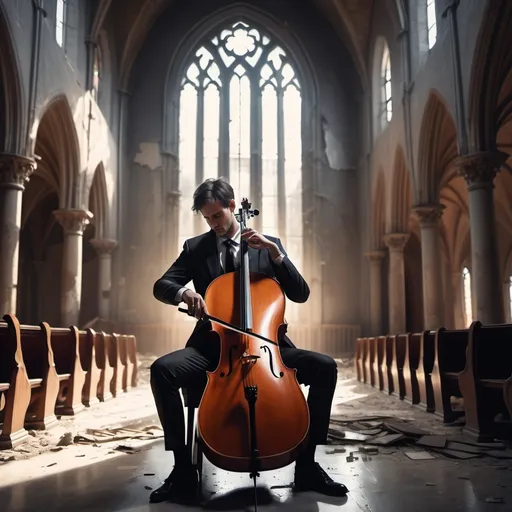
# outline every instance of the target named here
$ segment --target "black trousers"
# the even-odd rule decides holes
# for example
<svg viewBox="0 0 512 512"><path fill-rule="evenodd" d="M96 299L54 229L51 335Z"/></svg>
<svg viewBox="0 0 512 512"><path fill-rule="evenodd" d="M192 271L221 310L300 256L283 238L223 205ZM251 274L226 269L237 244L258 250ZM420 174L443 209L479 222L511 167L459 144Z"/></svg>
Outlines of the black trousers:
<svg viewBox="0 0 512 512"><path fill-rule="evenodd" d="M183 406L179 389L183 387L199 386L206 383L206 371L214 371L218 363L219 355L219 345L211 341L200 343L193 347L187 347L165 355L155 360L151 367L151 385L160 420L164 431L165 450L179 450L185 446L185 423ZM319 353L281 345L280 349L283 362L288 368L297 368L297 379L300 384L309 385L308 403L310 414L310 444L326 444L330 417L331 407L337 379L337 364L331 357Z"/></svg>

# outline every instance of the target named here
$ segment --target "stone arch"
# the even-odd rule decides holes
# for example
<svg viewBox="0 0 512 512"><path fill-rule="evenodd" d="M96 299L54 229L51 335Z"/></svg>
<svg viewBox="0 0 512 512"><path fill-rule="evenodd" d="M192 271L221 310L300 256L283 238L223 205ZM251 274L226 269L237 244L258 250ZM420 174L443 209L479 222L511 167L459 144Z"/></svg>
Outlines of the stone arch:
<svg viewBox="0 0 512 512"><path fill-rule="evenodd" d="M88 204L88 208L94 215L90 223L95 227L95 237L100 239L108 235L108 216L109 218L108 198L104 167L102 162L100 162L95 170L89 194Z"/></svg>
<svg viewBox="0 0 512 512"><path fill-rule="evenodd" d="M22 91L18 59L12 38L8 20L1 4L0 5L0 48L2 48L2 56L0 60L0 152L16 154L26 154L25 141L25 104Z"/></svg>
<svg viewBox="0 0 512 512"><path fill-rule="evenodd" d="M479 32L472 65L468 107L469 121L469 142L472 152L494 149L503 111L510 111L512 101L508 98L507 104L499 106L499 99L500 93L512 67L512 35L510 28L512 21L512 4L506 0L494 0L488 2Z"/></svg>
<svg viewBox="0 0 512 512"><path fill-rule="evenodd" d="M404 233L408 232L408 226L412 203L412 189L410 175L406 162L404 152L401 146L397 146L395 154L391 195L391 205L390 232L395 233Z"/></svg>
<svg viewBox="0 0 512 512"><path fill-rule="evenodd" d="M378 174L374 184L373 203L372 232L372 249L380 249L383 245L383 238L385 234L386 205L385 188L385 181L383 169L379 168Z"/></svg>
<svg viewBox="0 0 512 512"><path fill-rule="evenodd" d="M442 218L442 223L445 229L446 237L447 254L453 271L456 271L459 264L461 248L464 244L470 228L469 221L469 200L466 182L461 176L455 176L448 182L443 184L440 194L440 201L445 207Z"/></svg>
<svg viewBox="0 0 512 512"><path fill-rule="evenodd" d="M189 58L209 33L215 33L221 26L237 21L241 21L261 27L266 32L287 51L301 86L302 107L303 115L310 116L302 123L303 129L303 138L311 139L305 142L304 147L312 147L319 148L321 144L321 134L319 120L313 117L316 113L316 102L318 87L318 80L311 61L306 50L298 38L290 31L285 29L279 21L269 14L253 6L242 4L223 8L196 25L193 30L184 38L171 59L172 64L168 70L164 93L164 115L162 144L164 153L177 154L179 143L178 137L179 113L179 94L181 87L181 79L188 64Z"/></svg>
<svg viewBox="0 0 512 512"><path fill-rule="evenodd" d="M80 155L79 144L71 109L65 96L61 95L55 98L46 105L37 128L37 136L34 142L34 153L38 158L38 171L34 174L40 177L58 191L60 208L69 208L78 206L78 185L80 166Z"/></svg>
<svg viewBox="0 0 512 512"><path fill-rule="evenodd" d="M423 204L436 203L439 199L439 193L443 183L447 183L455 174L455 170L451 165L453 161L458 155L457 134L455 124L452 117L449 113L444 101L437 91L431 90L424 111L421 126L418 153L418 170L419 178L416 192L418 203Z"/></svg>

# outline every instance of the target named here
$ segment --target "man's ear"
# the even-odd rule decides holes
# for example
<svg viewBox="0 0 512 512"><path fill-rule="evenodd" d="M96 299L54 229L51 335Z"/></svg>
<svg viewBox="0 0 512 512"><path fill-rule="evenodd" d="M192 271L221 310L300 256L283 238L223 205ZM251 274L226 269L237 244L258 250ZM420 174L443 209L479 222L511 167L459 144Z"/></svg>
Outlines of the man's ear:
<svg viewBox="0 0 512 512"><path fill-rule="evenodd" d="M233 213L236 207L236 203L234 199L231 199L229 203L229 208L232 213Z"/></svg>

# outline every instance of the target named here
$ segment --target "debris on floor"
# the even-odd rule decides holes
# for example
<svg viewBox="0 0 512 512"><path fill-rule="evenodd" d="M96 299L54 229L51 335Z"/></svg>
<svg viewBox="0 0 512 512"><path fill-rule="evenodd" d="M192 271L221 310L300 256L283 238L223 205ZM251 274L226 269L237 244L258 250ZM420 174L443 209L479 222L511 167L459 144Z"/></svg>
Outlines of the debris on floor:
<svg viewBox="0 0 512 512"><path fill-rule="evenodd" d="M357 460L353 454L358 453L370 454L385 453L377 451L368 452L369 449L375 449L379 446L386 447L391 446L406 448L402 452L409 458L415 460L435 459L434 454L438 453L447 457L457 459L470 459L486 457L491 457L497 459L512 459L512 452L504 442L480 443L467 438L460 434L453 434L439 435L418 427L413 422L401 419L395 416L370 416L351 419L332 418L329 430L328 439L330 445L353 445L354 449L347 458L347 461ZM358 451L356 445L368 445L361 446Z"/></svg>

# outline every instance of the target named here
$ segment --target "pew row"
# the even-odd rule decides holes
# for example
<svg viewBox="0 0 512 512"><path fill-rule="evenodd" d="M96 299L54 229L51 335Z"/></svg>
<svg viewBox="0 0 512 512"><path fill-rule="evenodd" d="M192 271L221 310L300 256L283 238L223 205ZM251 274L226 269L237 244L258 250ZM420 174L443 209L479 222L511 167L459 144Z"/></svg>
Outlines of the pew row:
<svg viewBox="0 0 512 512"><path fill-rule="evenodd" d="M356 343L356 367L358 380L376 386L382 391L400 398L431 412L441 416L446 423L453 422L463 415L462 411L454 411L451 404L451 396L462 397L458 378L466 363L466 351L469 330L449 330L441 328L436 331L425 331L421 333L410 333L382 336L375 338L359 338ZM379 384L381 373L383 378L383 385ZM385 371L381 368L383 363Z"/></svg>
<svg viewBox="0 0 512 512"><path fill-rule="evenodd" d="M495 421L497 414L503 414L512 419L512 325L483 325L478 321L474 321L469 330L466 365L458 375L459 386L464 398L466 423L463 431L465 435L480 442L491 441L497 436L504 433L500 424Z"/></svg>
<svg viewBox="0 0 512 512"><path fill-rule="evenodd" d="M16 317L10 314L4 316L4 322L0 322L0 449L12 448L26 441L28 436L27 429L47 429L57 424L58 416L76 414L93 404L118 395L137 385L137 369L136 340L133 335L116 335L94 332L91 328L80 332L76 327L64 328L52 328L44 321L38 326L20 325Z"/></svg>

